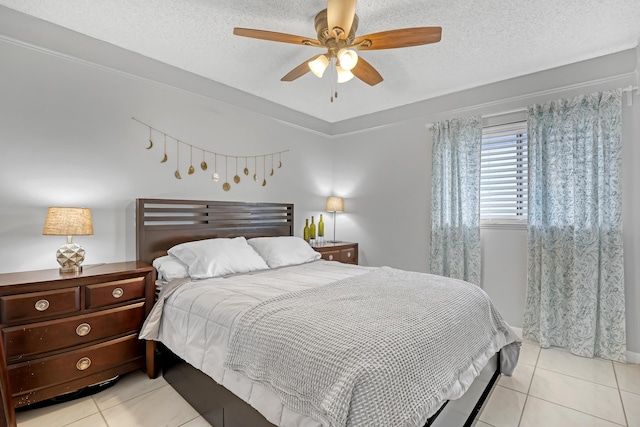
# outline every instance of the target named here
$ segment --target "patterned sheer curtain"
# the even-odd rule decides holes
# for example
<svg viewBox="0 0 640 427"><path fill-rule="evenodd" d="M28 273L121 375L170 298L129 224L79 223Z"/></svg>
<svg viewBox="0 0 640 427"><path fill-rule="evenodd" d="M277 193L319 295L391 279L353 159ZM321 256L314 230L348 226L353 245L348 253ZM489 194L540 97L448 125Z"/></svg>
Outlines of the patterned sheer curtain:
<svg viewBox="0 0 640 427"><path fill-rule="evenodd" d="M479 211L480 153L482 135L482 121L479 116L463 119L456 119L435 123L433 129L432 181L431 237L430 248L430 273L464 280L479 285L481 277Z"/></svg>
<svg viewBox="0 0 640 427"><path fill-rule="evenodd" d="M621 90L603 92L531 106L528 111L529 167L528 282L523 330L525 337L538 341L542 347L557 346L567 347L575 354L588 357L595 356L625 362L626 346L620 175L621 163Z"/></svg>

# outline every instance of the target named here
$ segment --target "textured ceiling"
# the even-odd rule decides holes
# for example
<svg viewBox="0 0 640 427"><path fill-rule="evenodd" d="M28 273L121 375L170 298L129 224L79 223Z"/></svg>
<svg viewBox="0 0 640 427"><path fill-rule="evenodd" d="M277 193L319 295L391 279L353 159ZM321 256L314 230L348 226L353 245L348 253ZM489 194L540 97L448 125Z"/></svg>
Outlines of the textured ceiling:
<svg viewBox="0 0 640 427"><path fill-rule="evenodd" d="M292 83L281 82L280 78L308 58L323 51L316 48L239 37L231 34L235 26L268 30L315 38L314 16L327 5L325 0L246 0L147 0L143 1L121 0L0 0L2 5L89 36L203 76L215 81L333 123L454 92L635 47L640 39L640 5L638 0L547 0L529 1L485 0L427 0L359 1L356 8L360 21L357 35L407 27L441 26L443 30L441 43L400 49L363 52L359 53L380 72L385 81L372 88L356 79L338 86L339 97L334 103L329 102L331 84L329 72L320 80L310 72Z"/></svg>

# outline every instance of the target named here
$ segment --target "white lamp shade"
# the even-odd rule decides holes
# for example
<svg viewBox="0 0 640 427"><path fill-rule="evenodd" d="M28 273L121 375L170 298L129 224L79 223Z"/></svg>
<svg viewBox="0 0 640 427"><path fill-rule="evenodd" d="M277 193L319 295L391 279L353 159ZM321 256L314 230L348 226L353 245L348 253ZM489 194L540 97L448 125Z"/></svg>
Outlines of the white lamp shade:
<svg viewBox="0 0 640 427"><path fill-rule="evenodd" d="M349 71L353 69L356 65L358 60L358 56L356 51L344 48L339 51L337 56L339 61L339 66L343 69Z"/></svg>
<svg viewBox="0 0 640 427"><path fill-rule="evenodd" d="M326 206L325 210L329 212L344 212L344 201L342 197L332 196L331 196L327 198Z"/></svg>
<svg viewBox="0 0 640 427"><path fill-rule="evenodd" d="M307 63L310 69L317 77L321 78L324 72L329 65L329 61L326 55L320 55L314 60Z"/></svg>
<svg viewBox="0 0 640 427"><path fill-rule="evenodd" d="M355 76L349 71L344 69L338 65L337 67L336 65L337 75L337 82L339 83L343 83L347 82L353 78Z"/></svg>

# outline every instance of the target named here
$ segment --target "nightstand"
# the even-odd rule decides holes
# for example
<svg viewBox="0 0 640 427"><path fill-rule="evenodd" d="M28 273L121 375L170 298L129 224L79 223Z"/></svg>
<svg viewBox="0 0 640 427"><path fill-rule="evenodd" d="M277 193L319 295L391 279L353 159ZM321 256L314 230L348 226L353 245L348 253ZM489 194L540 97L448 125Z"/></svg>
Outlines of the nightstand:
<svg viewBox="0 0 640 427"><path fill-rule="evenodd" d="M321 246L312 246L315 251L321 253L323 259L331 261L338 261L343 263L358 264L358 243L348 242L340 242L338 243L326 243Z"/></svg>
<svg viewBox="0 0 640 427"><path fill-rule="evenodd" d="M0 274L0 373L2 377L0 384L3 408L0 418L0 425L16 426L14 408L23 406L77 390L146 366L148 376L154 377L153 344L138 339L138 332L155 299L155 269L147 264L135 261L109 264L87 265L80 273L60 273L58 269Z"/></svg>

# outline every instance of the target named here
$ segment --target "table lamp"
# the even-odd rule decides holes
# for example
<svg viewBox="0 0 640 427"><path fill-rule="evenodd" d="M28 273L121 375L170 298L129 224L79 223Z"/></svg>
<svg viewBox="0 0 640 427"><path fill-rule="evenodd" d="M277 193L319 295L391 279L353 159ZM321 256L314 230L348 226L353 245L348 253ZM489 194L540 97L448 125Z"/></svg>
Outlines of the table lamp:
<svg viewBox="0 0 640 427"><path fill-rule="evenodd" d="M84 261L85 251L81 246L72 241L74 235L93 235L93 230L92 219L90 209L86 208L60 207L49 207L44 227L43 235L67 236L67 243L61 246L56 253L56 258L60 266L60 272L65 273L82 271L81 263Z"/></svg>
<svg viewBox="0 0 640 427"><path fill-rule="evenodd" d="M326 206L325 211L333 213L333 231L334 235L333 239L327 243L340 243L340 241L337 241L335 237L336 225L336 212L344 212L344 201L342 197L333 196L329 196L326 202Z"/></svg>

